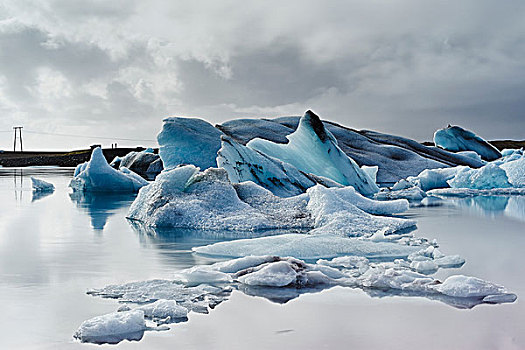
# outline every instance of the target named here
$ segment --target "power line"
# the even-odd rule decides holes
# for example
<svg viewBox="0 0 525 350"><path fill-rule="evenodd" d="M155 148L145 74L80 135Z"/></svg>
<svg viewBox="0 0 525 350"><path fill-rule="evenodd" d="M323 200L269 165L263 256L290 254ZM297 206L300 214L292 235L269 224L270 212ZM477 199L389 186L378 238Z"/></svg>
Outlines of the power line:
<svg viewBox="0 0 525 350"><path fill-rule="evenodd" d="M86 135L70 134L56 133L31 131L25 130L26 133L55 136L64 137L78 137L83 138L102 139L106 140L127 141L135 141L152 142L156 142L156 140L148 139L140 139L124 138L112 137L92 136Z"/></svg>

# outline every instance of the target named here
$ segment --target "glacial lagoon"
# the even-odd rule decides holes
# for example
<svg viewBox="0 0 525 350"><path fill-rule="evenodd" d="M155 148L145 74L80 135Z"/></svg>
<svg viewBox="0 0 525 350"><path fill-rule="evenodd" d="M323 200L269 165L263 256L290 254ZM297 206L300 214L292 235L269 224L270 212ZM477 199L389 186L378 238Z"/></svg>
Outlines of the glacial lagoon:
<svg viewBox="0 0 525 350"><path fill-rule="evenodd" d="M101 345L120 348L273 349L365 348L374 349L427 349L458 348L465 349L522 348L525 344L525 308L520 299L525 293L525 279L522 269L522 248L525 243L525 197L494 197L449 198L440 207L413 207L402 216L417 220L415 235L437 240L447 253L461 255L467 262L459 269L441 269L436 275L440 280L454 274L471 275L503 285L519 297L514 303L498 305L478 305L471 309L459 309L442 302L424 297L400 295L342 287L305 291L288 297L286 303L275 302L279 296L256 296L234 289L230 297L207 314L189 313L187 322L169 324L169 331L151 331L139 335L140 341L123 341L116 345ZM126 215L135 195L73 194L68 187L74 169L54 168L1 168L0 173L0 301L3 307L1 348L90 348L96 345L78 343L72 336L83 320L116 311L120 305L116 300L99 298L86 294L87 290L113 284L154 279L171 279L177 271L193 266L213 263L219 259L193 254L192 247L245 237L230 232L214 233L173 229L169 230L145 229L128 221ZM32 193L30 176L52 182L56 188L55 193Z"/></svg>

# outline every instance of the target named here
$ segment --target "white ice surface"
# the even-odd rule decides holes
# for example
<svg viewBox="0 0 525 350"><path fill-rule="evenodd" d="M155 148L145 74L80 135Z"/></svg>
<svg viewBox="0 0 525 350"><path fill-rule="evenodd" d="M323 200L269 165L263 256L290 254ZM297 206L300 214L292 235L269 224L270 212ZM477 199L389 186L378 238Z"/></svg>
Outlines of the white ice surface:
<svg viewBox="0 0 525 350"><path fill-rule="evenodd" d="M185 307L178 305L176 301L172 300L161 299L151 303L147 304L134 309L143 311L144 317L155 320L161 319L165 319L168 317L173 320L187 317L188 311Z"/></svg>
<svg viewBox="0 0 525 350"><path fill-rule="evenodd" d="M144 312L141 310L133 310L131 311L115 312L90 319L83 322L73 336L83 342L94 342L99 343L110 342L108 343L117 342L126 338L126 336L132 333L145 331L146 325L144 317Z"/></svg>
<svg viewBox="0 0 525 350"><path fill-rule="evenodd" d="M385 242L376 242L327 234L310 235L304 234L284 234L282 235L222 242L200 247L193 248L194 252L207 255L226 257L243 257L253 255L265 255L288 256L300 259L309 259L331 258L346 255L351 255L378 258L388 258L405 257L414 252L419 251L422 247Z"/></svg>
<svg viewBox="0 0 525 350"><path fill-rule="evenodd" d="M513 187L508 180L506 172L495 164L490 163L478 169L473 169L466 167L459 168L454 177L447 181L448 185L452 188L486 189L503 188Z"/></svg>
<svg viewBox="0 0 525 350"><path fill-rule="evenodd" d="M148 226L162 226L219 230L235 230L246 231L288 228L314 229L313 233L334 233L350 236L370 236L378 230L385 230L386 235L415 226L414 221L401 218L381 216L372 214L389 215L405 211L409 204L404 200L388 202L375 201L364 197L351 187L341 188L326 188L320 185L309 188L306 194L285 198L275 196L268 190L252 182L248 182L232 185L224 169L210 168L200 173L197 167L189 165L162 172L153 183L141 189L130 209L128 217L142 222Z"/></svg>
<svg viewBox="0 0 525 350"><path fill-rule="evenodd" d="M101 192L136 192L142 187L149 183L137 174L125 168L120 171L113 168L108 164L104 156L100 147L96 147L93 151L89 162L81 164L76 168L74 178L70 181L70 186L76 191Z"/></svg>
<svg viewBox="0 0 525 350"><path fill-rule="evenodd" d="M525 187L525 156L522 155L518 158L514 160L506 162L500 166L506 173L508 180L512 185L514 187Z"/></svg>

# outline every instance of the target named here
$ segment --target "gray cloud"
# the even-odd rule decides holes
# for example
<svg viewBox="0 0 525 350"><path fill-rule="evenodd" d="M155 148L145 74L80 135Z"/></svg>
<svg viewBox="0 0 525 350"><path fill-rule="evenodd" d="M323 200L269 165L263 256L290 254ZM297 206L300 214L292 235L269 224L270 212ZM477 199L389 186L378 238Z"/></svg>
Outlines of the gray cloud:
<svg viewBox="0 0 525 350"><path fill-rule="evenodd" d="M425 140L430 139L434 130L448 123L458 123L488 138L525 138L525 63L522 58L525 54L525 3L518 1L464 1L455 3L408 1L261 2L256 4L237 2L89 1L84 2L15 0L1 2L0 26L0 130L9 130L13 124L22 124L29 130L153 139L165 115L184 115L199 116L215 123L238 117L268 117L303 113L306 108L313 108L323 117L352 127L375 129ZM88 139L27 139L35 147L80 147L92 141ZM0 148L10 148L11 140L7 133L1 133Z"/></svg>

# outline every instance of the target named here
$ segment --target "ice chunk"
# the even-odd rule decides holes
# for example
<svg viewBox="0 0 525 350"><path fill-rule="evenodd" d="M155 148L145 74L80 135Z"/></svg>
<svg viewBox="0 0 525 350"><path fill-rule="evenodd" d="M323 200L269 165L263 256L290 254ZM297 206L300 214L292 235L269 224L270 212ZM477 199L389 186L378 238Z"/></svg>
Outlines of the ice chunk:
<svg viewBox="0 0 525 350"><path fill-rule="evenodd" d="M355 192L346 188L341 189L335 188L328 189L318 185L306 191L310 198L307 207L311 214L314 221L314 229L310 233L329 233L347 236L370 236L379 230L384 230L386 234L391 234L397 231L410 229L415 227L415 221L401 218L378 216L370 214L359 208L360 207L370 212L389 214L406 210L408 206L407 200L401 200L393 202L382 202L365 199L360 199Z"/></svg>
<svg viewBox="0 0 525 350"><path fill-rule="evenodd" d="M185 307L178 305L175 300L168 300L162 299L139 307L134 310L139 310L143 311L145 317L151 319L155 321L161 319L165 319L169 317L171 320L182 319L187 317L188 311Z"/></svg>
<svg viewBox="0 0 525 350"><path fill-rule="evenodd" d="M390 258L405 257L412 253L421 249L421 247L385 242L376 242L327 234L312 235L300 234L284 234L282 235L215 243L216 244L193 248L193 251L200 254L227 257L241 257L253 255L264 255L287 256L293 257L299 259L312 259L331 258L346 255L352 255L365 257L382 258Z"/></svg>
<svg viewBox="0 0 525 350"><path fill-rule="evenodd" d="M478 169L471 169L466 167L459 169L455 176L451 179L447 181L450 187L455 188L483 189L504 188L513 187L509 182L505 171L498 166L490 163Z"/></svg>
<svg viewBox="0 0 525 350"><path fill-rule="evenodd" d="M466 167L461 166L459 167L450 168L430 169L426 169L416 176L407 178L407 181L411 183L425 191L438 188L445 188L449 187L447 181L453 178L460 169L469 169Z"/></svg>
<svg viewBox="0 0 525 350"><path fill-rule="evenodd" d="M249 285L280 287L286 286L291 284L295 284L298 277L297 271L288 263L284 261L279 261L267 265L255 272L249 273L239 277L239 282Z"/></svg>
<svg viewBox="0 0 525 350"><path fill-rule="evenodd" d="M162 172L153 183L143 188L131 206L127 217L142 222L149 226L166 227L196 228L218 230L258 230L282 227L285 223L279 222L266 215L240 200L224 169L210 168L203 172L199 172L199 169L192 165L189 165Z"/></svg>
<svg viewBox="0 0 525 350"><path fill-rule="evenodd" d="M183 164L192 164L204 170L208 168L217 166L216 162L217 152L221 146L220 137L223 133L207 122L201 119L176 117L165 118L163 128L157 137L160 148L159 153L164 165L165 169L171 169Z"/></svg>
<svg viewBox="0 0 525 350"><path fill-rule="evenodd" d="M308 110L300 121L296 131L286 137L290 141L286 144L278 144L264 139L254 139L248 142L247 146L262 153L290 164L302 171L331 179L345 186L354 186L361 194L370 195L375 193L379 190L373 179L338 147L336 138L325 127L317 115Z"/></svg>
<svg viewBox="0 0 525 350"><path fill-rule="evenodd" d="M140 340L146 327L144 316L144 311L140 310L134 310L130 311L116 312L92 318L83 322L73 336L83 342L88 342L101 344L104 343L117 343L124 339L135 340Z"/></svg>
<svg viewBox="0 0 525 350"><path fill-rule="evenodd" d="M515 187L525 187L525 156L521 156L515 160L510 161L505 163L499 166L506 172L509 182Z"/></svg>
<svg viewBox="0 0 525 350"><path fill-rule="evenodd" d="M71 180L70 185L75 191L102 192L136 192L142 187L149 183L138 175L125 168L120 171L113 168L108 164L99 146L93 150L89 163L80 164L74 172L78 174Z"/></svg>
<svg viewBox="0 0 525 350"><path fill-rule="evenodd" d="M146 178L151 179L158 175L163 169L162 162L159 155L154 153L153 149L149 148L140 152L133 151L121 158L113 160L111 164L113 168L114 167L122 169L124 167Z"/></svg>
<svg viewBox="0 0 525 350"><path fill-rule="evenodd" d="M435 289L439 292L449 296L466 298L475 297L479 297L483 298L504 295L513 295L510 299L515 300L516 296L508 292L504 287L478 278L460 275L455 275L447 278L443 283L436 286Z"/></svg>
<svg viewBox="0 0 525 350"><path fill-rule="evenodd" d="M276 195L283 197L287 197L299 194L305 192L307 188L313 186L317 183L291 165L274 158L265 155L257 151L237 143L227 136L221 136L222 145L217 155L217 162L218 166L225 169L228 173L229 179L234 183L238 183L246 181L251 181L271 191Z"/></svg>
<svg viewBox="0 0 525 350"><path fill-rule="evenodd" d="M408 188L404 189L395 190L387 188L381 188L379 192L374 195L374 198L378 200L394 200L405 199L411 201L419 201L425 198L426 196L425 192L416 186L413 186Z"/></svg>
<svg viewBox="0 0 525 350"><path fill-rule="evenodd" d="M449 126L446 128L437 130L434 135L434 143L438 146L450 151L473 151L479 154L483 160L490 161L500 158L502 155L496 148L480 137L472 132L464 129L458 126Z"/></svg>
<svg viewBox="0 0 525 350"><path fill-rule="evenodd" d="M31 177L31 179L33 191L38 192L52 192L56 189L55 188L53 184L40 179L37 179L33 177Z"/></svg>

